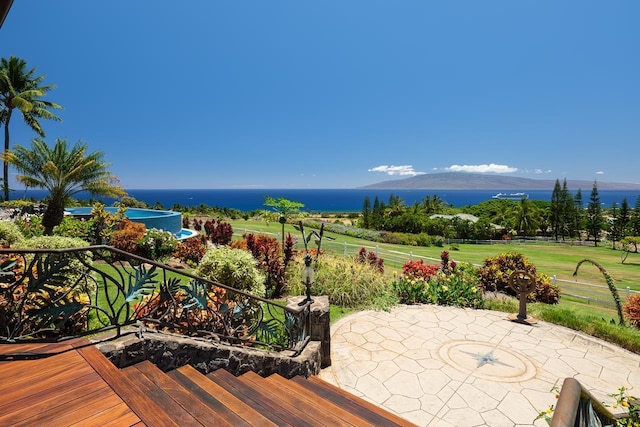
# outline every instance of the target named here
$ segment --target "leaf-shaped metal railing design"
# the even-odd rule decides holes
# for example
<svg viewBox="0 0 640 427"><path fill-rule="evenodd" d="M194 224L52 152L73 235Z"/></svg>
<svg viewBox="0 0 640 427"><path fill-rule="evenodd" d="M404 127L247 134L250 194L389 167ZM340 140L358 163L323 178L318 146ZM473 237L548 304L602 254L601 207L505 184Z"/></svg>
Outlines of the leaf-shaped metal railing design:
<svg viewBox="0 0 640 427"><path fill-rule="evenodd" d="M216 282L197 277L183 271L107 246L56 250L34 249L0 249L0 343L30 340L55 341L113 330L117 336L123 334L123 327L142 323L150 328L206 338L231 344L250 345L278 350L292 350L294 355L303 349L309 338L309 317L310 303L293 309Z"/></svg>

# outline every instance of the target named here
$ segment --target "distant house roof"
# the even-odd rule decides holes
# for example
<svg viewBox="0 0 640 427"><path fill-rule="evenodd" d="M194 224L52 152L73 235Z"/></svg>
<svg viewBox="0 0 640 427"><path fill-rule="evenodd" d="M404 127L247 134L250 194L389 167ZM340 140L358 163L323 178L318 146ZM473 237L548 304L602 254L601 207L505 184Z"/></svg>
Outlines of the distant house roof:
<svg viewBox="0 0 640 427"><path fill-rule="evenodd" d="M466 220L474 223L478 221L480 219L479 218L473 215L469 214L460 213L455 215L435 214L430 216L431 219L438 218L449 219L458 218L462 220Z"/></svg>
<svg viewBox="0 0 640 427"><path fill-rule="evenodd" d="M438 214L430 215L430 219L440 218L447 219L459 218L461 220L471 221L469 222L475 223L480 219L476 216L469 214L459 213L454 215ZM498 230L505 228L496 224L491 223L491 227Z"/></svg>
<svg viewBox="0 0 640 427"><path fill-rule="evenodd" d="M0 28L1 28L7 16L13 2L13 0L0 0Z"/></svg>

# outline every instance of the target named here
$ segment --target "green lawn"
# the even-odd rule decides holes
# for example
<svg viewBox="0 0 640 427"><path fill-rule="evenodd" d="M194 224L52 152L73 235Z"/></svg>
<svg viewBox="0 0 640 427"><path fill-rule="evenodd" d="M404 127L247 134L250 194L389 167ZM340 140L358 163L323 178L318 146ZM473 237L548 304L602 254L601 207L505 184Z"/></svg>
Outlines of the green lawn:
<svg viewBox="0 0 640 427"><path fill-rule="evenodd" d="M534 242L485 245L487 244L456 244L458 250L450 250L449 244L442 247L424 247L384 244L332 233L325 233L336 240L325 242L324 248L338 248L344 243L369 247L377 245L381 250L401 252L407 254L411 253L416 257L426 257L438 259L442 250L449 250L454 261L481 264L485 258L505 252L521 252L536 266L538 271L561 279L606 285L603 277L599 270L590 264L584 264L580 269L577 278L572 276L576 266L582 258L589 258L601 264L609 273L615 281L617 287L624 288L628 286L633 290L640 290L640 254L630 253L624 264L621 263L621 251L613 250L609 247L575 246L559 243ZM274 234L281 232L280 224L271 222L268 226L264 221L235 220L230 222L238 236L246 229ZM292 225L286 224L284 233L290 233L296 237L301 238L300 232L294 229Z"/></svg>

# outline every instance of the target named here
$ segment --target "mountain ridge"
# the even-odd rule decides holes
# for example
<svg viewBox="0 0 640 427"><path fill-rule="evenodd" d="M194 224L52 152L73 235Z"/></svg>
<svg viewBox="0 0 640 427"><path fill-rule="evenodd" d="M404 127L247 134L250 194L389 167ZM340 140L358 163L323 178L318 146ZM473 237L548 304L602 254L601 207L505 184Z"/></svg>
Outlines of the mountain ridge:
<svg viewBox="0 0 640 427"><path fill-rule="evenodd" d="M424 174L402 179L389 180L361 187L363 189L425 189L442 190L446 189L475 190L524 190L553 189L556 180L536 179L489 174L458 172L445 172L439 173ZM640 184L632 183L600 182L596 180L598 189L609 190L640 190ZM591 190L595 181L577 180L567 180L567 187L571 190Z"/></svg>

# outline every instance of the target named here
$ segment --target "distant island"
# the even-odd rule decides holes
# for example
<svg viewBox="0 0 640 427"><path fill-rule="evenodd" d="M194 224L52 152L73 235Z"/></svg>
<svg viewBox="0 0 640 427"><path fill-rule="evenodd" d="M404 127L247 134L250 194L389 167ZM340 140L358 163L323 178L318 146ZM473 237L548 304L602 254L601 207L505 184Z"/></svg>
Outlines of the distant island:
<svg viewBox="0 0 640 427"><path fill-rule="evenodd" d="M409 189L456 190L552 190L555 184L555 179L533 179L492 174L485 174L458 172L447 172L443 173L424 174L402 179L389 180L358 188L367 189ZM596 180L598 189L609 190L640 190L640 183L615 183ZM579 180L567 180L567 185L570 190L590 191L593 186L593 181ZM561 184L563 179L560 179Z"/></svg>

